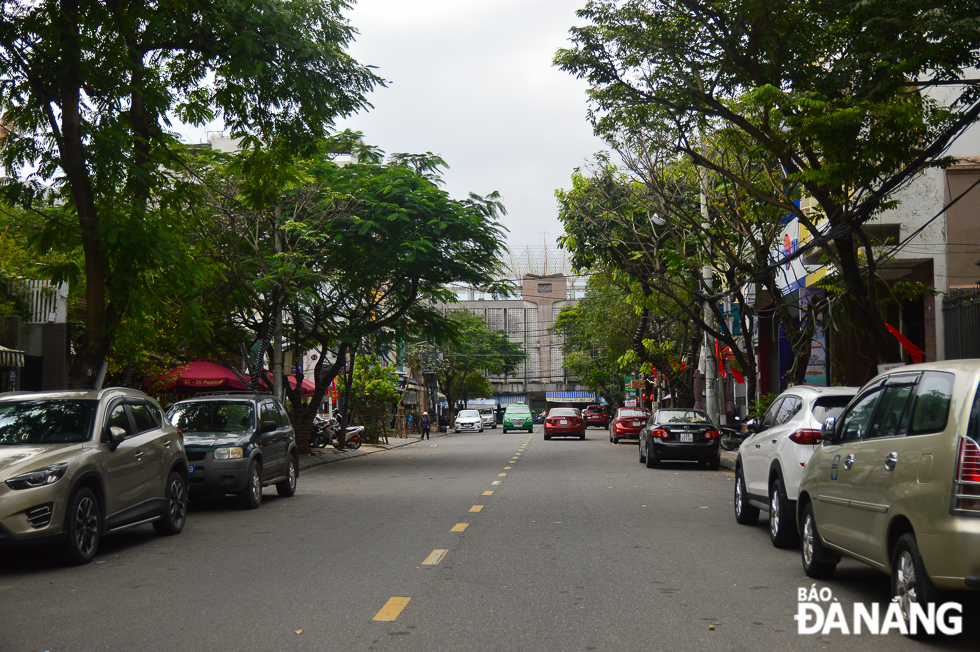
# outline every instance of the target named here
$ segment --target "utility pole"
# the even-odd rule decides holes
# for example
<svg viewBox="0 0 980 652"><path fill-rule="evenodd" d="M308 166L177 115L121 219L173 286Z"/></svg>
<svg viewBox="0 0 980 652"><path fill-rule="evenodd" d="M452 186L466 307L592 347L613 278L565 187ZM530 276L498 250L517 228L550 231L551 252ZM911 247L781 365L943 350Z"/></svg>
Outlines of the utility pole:
<svg viewBox="0 0 980 652"><path fill-rule="evenodd" d="M704 342L706 366L705 373L705 405L708 416L715 425L720 425L716 387L717 383L717 365L715 357L715 341L708 329L714 327L714 317L709 301L703 301L703 319L706 326ZM700 197L701 213L703 221L702 226L707 233L709 227L706 185L706 171L699 171L700 185ZM713 276L710 261L711 251L709 243L704 249L705 263L702 268L703 284L706 293L710 293L713 289Z"/></svg>

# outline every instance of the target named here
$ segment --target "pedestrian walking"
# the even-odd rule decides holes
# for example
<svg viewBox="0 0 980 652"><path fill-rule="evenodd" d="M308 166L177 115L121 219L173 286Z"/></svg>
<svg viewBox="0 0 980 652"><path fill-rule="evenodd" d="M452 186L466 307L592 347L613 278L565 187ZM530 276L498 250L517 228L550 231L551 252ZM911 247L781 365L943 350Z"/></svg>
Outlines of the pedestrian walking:
<svg viewBox="0 0 980 652"><path fill-rule="evenodd" d="M430 439L430 422L429 417L427 412L423 412L421 419L421 435L420 439Z"/></svg>

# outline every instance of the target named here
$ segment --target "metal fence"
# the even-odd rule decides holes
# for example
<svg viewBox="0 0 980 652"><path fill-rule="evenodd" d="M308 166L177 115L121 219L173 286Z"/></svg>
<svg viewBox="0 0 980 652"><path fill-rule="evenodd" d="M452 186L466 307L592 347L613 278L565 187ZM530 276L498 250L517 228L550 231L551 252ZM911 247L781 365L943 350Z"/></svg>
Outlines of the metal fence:
<svg viewBox="0 0 980 652"><path fill-rule="evenodd" d="M980 358L980 288L963 291L956 291L946 294L943 299L943 309L945 341L945 359L957 359Z"/></svg>

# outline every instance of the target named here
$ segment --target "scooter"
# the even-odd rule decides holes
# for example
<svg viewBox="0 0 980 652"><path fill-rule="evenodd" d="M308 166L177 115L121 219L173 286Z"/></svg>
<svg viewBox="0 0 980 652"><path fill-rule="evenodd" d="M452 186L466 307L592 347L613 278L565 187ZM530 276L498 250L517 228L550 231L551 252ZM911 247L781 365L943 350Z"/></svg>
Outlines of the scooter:
<svg viewBox="0 0 980 652"><path fill-rule="evenodd" d="M364 428L363 426L349 426L346 430L346 440L345 445L347 449L354 450L359 449L361 445L361 439L360 435ZM341 445L337 434L339 428L335 428L331 442L333 446L338 447Z"/></svg>
<svg viewBox="0 0 980 652"><path fill-rule="evenodd" d="M728 451L732 451L737 450L742 442L750 434L740 423L741 419L735 416L736 428L722 427L719 428L720 434L720 445L723 450Z"/></svg>
<svg viewBox="0 0 980 652"><path fill-rule="evenodd" d="M338 426L336 420L332 417L327 417L320 415L316 415L311 428L310 437L310 443L311 447L324 448L334 439L336 430Z"/></svg>

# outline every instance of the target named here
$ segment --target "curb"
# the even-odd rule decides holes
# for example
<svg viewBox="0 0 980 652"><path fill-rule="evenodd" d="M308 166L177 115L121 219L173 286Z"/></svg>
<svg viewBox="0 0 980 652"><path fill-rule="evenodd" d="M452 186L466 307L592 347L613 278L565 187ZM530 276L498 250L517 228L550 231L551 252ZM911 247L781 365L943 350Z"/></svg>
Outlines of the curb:
<svg viewBox="0 0 980 652"><path fill-rule="evenodd" d="M360 449L339 451L330 446L323 449L316 449L312 454L300 456L300 473L306 470L327 464L344 460L378 453L418 443L423 440L416 436L410 436L404 439L389 437L389 444L371 445L363 445ZM448 436L448 433L438 433L433 435L433 438L440 438Z"/></svg>

